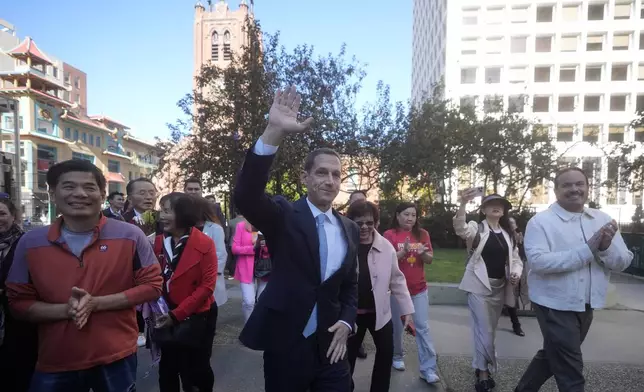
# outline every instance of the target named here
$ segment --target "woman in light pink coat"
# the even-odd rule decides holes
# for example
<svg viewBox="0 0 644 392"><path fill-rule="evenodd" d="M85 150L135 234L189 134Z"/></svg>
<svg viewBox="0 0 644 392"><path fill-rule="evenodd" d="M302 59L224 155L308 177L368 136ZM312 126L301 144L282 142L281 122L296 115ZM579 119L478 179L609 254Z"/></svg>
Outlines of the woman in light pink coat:
<svg viewBox="0 0 644 392"><path fill-rule="evenodd" d="M407 326L415 309L404 276L399 267L395 249L392 244L375 230L379 220L379 212L375 204L363 200L350 205L347 216L360 227L360 241L358 253L359 264L358 285L358 298L357 333L348 340L348 355L352 375L358 352L367 330L372 336L376 347L376 351L371 380L371 392L385 392L389 390L394 347L393 336L393 323L403 323ZM392 294L397 299L404 320L392 320L391 299Z"/></svg>
<svg viewBox="0 0 644 392"><path fill-rule="evenodd" d="M232 252L237 258L234 278L240 282L242 294L242 310L245 322L247 321L253 311L256 299L262 292L266 286L267 281L254 278L255 244L259 233L254 229L250 223L243 221L237 224L235 233L232 244ZM257 282L257 291L255 286Z"/></svg>

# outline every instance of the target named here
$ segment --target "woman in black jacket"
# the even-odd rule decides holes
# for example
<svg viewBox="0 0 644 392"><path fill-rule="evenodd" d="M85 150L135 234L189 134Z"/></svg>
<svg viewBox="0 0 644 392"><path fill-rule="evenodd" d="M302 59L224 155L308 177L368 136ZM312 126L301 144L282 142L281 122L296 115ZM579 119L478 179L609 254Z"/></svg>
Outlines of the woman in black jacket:
<svg viewBox="0 0 644 392"><path fill-rule="evenodd" d="M24 233L17 223L17 209L9 198L0 198L0 375L0 391L23 392L28 391L30 382L35 366L37 358L37 328L35 324L14 319L9 311L5 289L5 282L13 261L14 252L18 241Z"/></svg>

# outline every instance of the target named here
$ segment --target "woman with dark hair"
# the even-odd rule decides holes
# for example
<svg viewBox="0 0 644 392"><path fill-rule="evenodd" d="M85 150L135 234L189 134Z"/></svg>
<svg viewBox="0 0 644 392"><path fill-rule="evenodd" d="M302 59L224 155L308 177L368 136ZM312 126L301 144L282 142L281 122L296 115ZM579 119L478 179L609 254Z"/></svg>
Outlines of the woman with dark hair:
<svg viewBox="0 0 644 392"><path fill-rule="evenodd" d="M509 219L510 202L498 194L492 194L483 198L480 209L479 222L474 221L466 222L466 205L477 196L477 189L467 189L461 192L461 205L453 221L455 233L466 241L469 255L464 275L459 288L468 293L468 304L472 320L474 351L472 366L475 370L476 382L475 387L477 392L487 392L496 386L491 374L497 370L495 346L495 333L504 304L512 307L515 303L513 286L519 282L523 267L511 229Z"/></svg>
<svg viewBox="0 0 644 392"><path fill-rule="evenodd" d="M405 278L399 267L396 252L391 243L377 232L379 220L379 211L375 204L365 201L356 201L350 205L346 216L357 224L360 230L360 243L358 253L359 270L358 289L357 333L348 339L348 353L350 368L353 375L356 359L367 330L369 330L376 346L376 351L371 380L370 392L389 392L394 347L393 338L393 323L399 323L400 319L395 318L392 323L391 302L396 302L404 315L405 325L408 324L414 312L414 306L408 290Z"/></svg>
<svg viewBox="0 0 644 392"><path fill-rule="evenodd" d="M430 332L429 319L429 303L424 266L432 263L433 253L429 233L420 227L417 216L417 209L414 203L402 203L397 206L391 229L385 232L384 236L394 247L400 270L404 274L414 307L413 321L419 359L420 377L428 383L434 383L438 382L436 354ZM394 342L393 367L398 370L405 370L402 341L403 325L400 319L404 315L397 302L392 300L391 305L392 309Z"/></svg>
<svg viewBox="0 0 644 392"><path fill-rule="evenodd" d="M0 205L0 374L0 391L24 392L28 391L31 377L34 371L37 358L38 342L36 324L18 320L13 317L9 310L5 287L5 281L13 262L13 257L16 245L24 233L17 223L18 210L9 198L0 198Z"/></svg>
<svg viewBox="0 0 644 392"><path fill-rule="evenodd" d="M161 357L159 365L159 384L161 392L179 392L180 380L184 391L212 391L214 384L214 376L210 363L215 328L214 315L210 308L214 304L213 292L215 287L217 274L217 259L214 241L194 227L202 220L201 211L195 198L183 193L173 192L161 198L160 203L161 207L160 218L164 233L155 238L155 250L161 266L163 279L163 298L168 305L169 313L157 318L153 338L166 334L158 329L170 328L176 334L182 333L182 339L175 335L173 339L157 340L161 347Z"/></svg>

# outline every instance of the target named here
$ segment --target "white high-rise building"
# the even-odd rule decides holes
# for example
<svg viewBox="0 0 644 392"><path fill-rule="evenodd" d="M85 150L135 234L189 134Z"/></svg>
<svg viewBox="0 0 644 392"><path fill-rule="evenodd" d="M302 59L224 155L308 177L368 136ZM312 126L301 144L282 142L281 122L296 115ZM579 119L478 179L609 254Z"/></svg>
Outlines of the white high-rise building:
<svg viewBox="0 0 644 392"><path fill-rule="evenodd" d="M463 105L474 105L484 111L487 103L501 97L506 109L522 112L525 116L539 120L557 141L569 164L581 166L590 174L593 185L589 199L600 204L604 210L622 222L630 221L636 205L642 204L642 192L633 192L615 187L601 187L602 181L618 178L621 174L617 164L606 157L604 151L619 143L635 142L644 143L644 128L633 129L629 126L637 111L644 111L644 0L575 1L571 0L415 0L412 98L416 101L430 91L433 84L444 79L446 96ZM551 183L533 191L530 202L538 208L544 208L555 200ZM634 156L644 153L641 143Z"/></svg>

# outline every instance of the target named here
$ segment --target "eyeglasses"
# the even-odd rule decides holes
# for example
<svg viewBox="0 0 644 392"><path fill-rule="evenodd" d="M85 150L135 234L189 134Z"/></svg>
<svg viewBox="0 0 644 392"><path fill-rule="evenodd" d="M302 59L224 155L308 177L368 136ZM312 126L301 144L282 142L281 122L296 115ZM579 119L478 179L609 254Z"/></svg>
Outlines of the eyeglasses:
<svg viewBox="0 0 644 392"><path fill-rule="evenodd" d="M369 227L373 227L374 225L374 221L355 221L356 224L360 227L365 226Z"/></svg>

